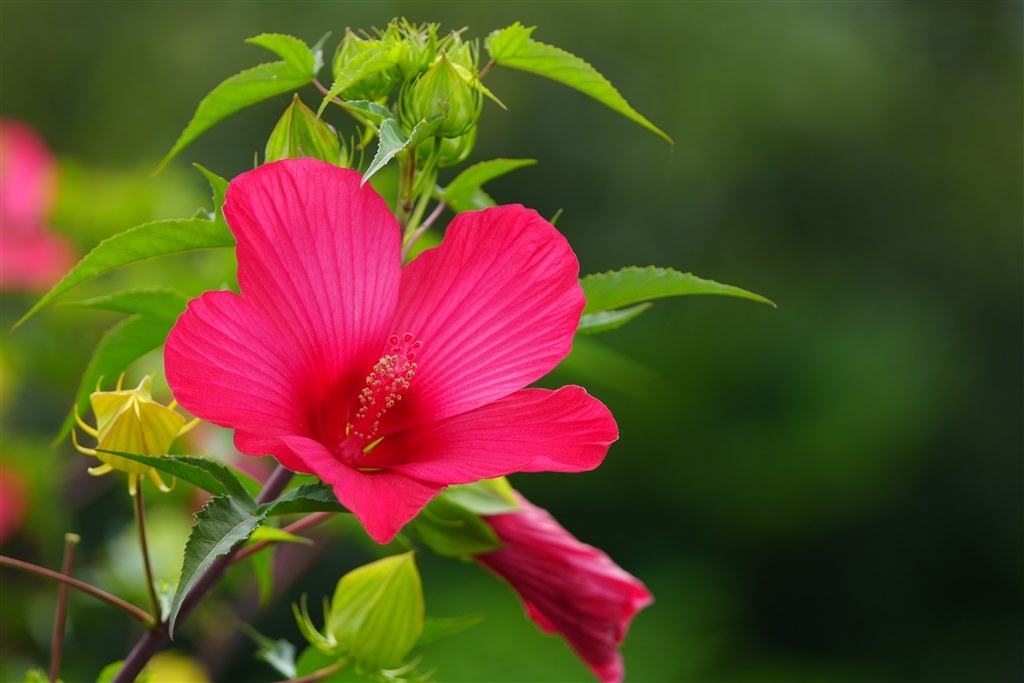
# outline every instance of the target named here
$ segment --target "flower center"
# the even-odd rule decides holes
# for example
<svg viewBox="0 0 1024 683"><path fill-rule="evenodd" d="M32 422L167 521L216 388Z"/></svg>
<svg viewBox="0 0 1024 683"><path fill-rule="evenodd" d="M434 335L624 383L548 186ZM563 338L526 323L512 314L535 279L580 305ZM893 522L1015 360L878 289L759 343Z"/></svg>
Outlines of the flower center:
<svg viewBox="0 0 1024 683"><path fill-rule="evenodd" d="M343 460L353 462L379 442L378 434L382 417L402 400L403 394L410 386L416 372L416 355L422 344L412 333L406 332L402 336L392 335L387 341L386 350L368 375L358 397L358 406L351 417L339 442L339 454Z"/></svg>

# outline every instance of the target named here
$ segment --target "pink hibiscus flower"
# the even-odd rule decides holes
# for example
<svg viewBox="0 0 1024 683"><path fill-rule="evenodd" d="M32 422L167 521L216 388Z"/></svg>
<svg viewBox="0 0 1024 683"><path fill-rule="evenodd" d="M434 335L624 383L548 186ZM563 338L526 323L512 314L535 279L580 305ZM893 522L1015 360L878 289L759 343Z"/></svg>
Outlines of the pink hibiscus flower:
<svg viewBox="0 0 1024 683"><path fill-rule="evenodd" d="M562 634L573 649L602 682L617 682L623 680L624 668L619 648L636 613L651 603L654 599L641 582L617 565L602 551L579 541L555 521L548 512L535 506L517 493L521 508L514 512L484 517L504 545L498 550L478 556L478 561L510 584L522 599L530 617L546 632Z"/></svg>
<svg viewBox="0 0 1024 683"><path fill-rule="evenodd" d="M26 125L10 119L0 119L0 289L7 291L18 290L45 290L55 283L74 263L74 251L66 240L50 231L46 224L53 200L56 176L56 164L50 151L36 133Z"/></svg>
<svg viewBox="0 0 1024 683"><path fill-rule="evenodd" d="M235 447L249 455L271 454L290 470L315 474L332 486L339 501L355 514L375 540L386 543L445 486L523 471L580 471L596 468L617 436L616 423L605 406L575 385L554 391L522 388L547 373L568 353L585 299L578 283L578 264L566 240L536 213L516 205L459 215L449 227L443 244L402 267L400 229L384 201L354 172L309 159L270 163L236 178L229 187L223 212L237 240L239 294L210 291L191 302L170 333L165 348L166 375L178 402L196 416L235 430Z"/></svg>

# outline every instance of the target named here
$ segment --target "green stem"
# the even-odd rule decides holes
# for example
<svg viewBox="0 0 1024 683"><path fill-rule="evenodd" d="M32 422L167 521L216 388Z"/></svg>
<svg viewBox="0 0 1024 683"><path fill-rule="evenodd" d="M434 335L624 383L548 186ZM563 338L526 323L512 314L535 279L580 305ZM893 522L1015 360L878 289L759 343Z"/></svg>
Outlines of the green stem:
<svg viewBox="0 0 1024 683"><path fill-rule="evenodd" d="M426 191L419 196L416 206L409 219L406 231L410 234L418 227L426 207L432 197L432 192Z"/></svg>
<svg viewBox="0 0 1024 683"><path fill-rule="evenodd" d="M145 517L143 495L144 482L142 475L129 475L140 477L135 496L135 511L141 551L145 573L147 587L153 611L154 620L159 620L161 615L161 607L156 592L145 527Z"/></svg>
<svg viewBox="0 0 1024 683"><path fill-rule="evenodd" d="M415 179L416 163L415 149L398 155L399 163L399 184L395 210L396 216L404 237L410 218L409 214L413 207L413 197L412 193Z"/></svg>
<svg viewBox="0 0 1024 683"><path fill-rule="evenodd" d="M408 236L403 247L403 260L407 258L415 243L433 224L443 212L447 205L446 201L440 201L432 211L430 215Z"/></svg>
<svg viewBox="0 0 1024 683"><path fill-rule="evenodd" d="M68 586L65 582L58 587L58 595L51 647L51 655L49 671L49 683L56 683L59 677L59 673L66 618L68 597ZM73 562L74 548L80 541L78 534L66 533L62 569L63 575L70 575Z"/></svg>
<svg viewBox="0 0 1024 683"><path fill-rule="evenodd" d="M0 566L7 566L61 582L103 601L124 611L139 620L148 627L153 626L153 617L143 610L120 598L87 583L58 572L27 562L6 556L0 555Z"/></svg>
<svg viewBox="0 0 1024 683"><path fill-rule="evenodd" d="M166 641L168 637L166 624L149 624L149 629L139 640L125 659L121 668L114 678L113 683L128 683L134 681L145 665ZM237 546L224 555L217 558L198 579L183 600L178 614L177 623L182 623L206 593L221 577L230 564L234 555L238 550ZM277 498L292 478L292 473L279 464L266 482L256 500L257 504L267 503Z"/></svg>

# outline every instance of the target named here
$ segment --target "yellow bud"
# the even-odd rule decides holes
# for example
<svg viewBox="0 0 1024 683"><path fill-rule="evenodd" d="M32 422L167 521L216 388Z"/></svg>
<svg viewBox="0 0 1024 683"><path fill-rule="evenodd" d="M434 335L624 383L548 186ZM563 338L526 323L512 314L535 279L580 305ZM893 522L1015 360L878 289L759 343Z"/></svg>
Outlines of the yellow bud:
<svg viewBox="0 0 1024 683"><path fill-rule="evenodd" d="M79 445L74 430L72 434L76 448L82 453L96 457L104 464L89 470L90 474L101 475L116 470L128 473L130 492L134 495L138 482L144 474L150 476L161 490L169 490L154 468L122 457L100 451L107 450L150 456L165 456L173 441L198 423L198 418L186 424L185 418L174 409L176 404L164 405L153 400L151 392L151 377L146 375L135 389L121 389L122 374L114 391L94 391L89 398L97 422L95 429L88 425L76 414L76 421L83 431L97 439L96 448L86 448Z"/></svg>

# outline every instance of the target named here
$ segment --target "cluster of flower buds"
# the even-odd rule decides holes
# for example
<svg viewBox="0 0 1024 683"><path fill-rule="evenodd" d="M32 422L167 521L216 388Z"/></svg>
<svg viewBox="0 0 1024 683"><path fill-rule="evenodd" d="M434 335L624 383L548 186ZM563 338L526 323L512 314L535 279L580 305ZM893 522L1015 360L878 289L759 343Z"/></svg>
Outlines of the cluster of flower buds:
<svg viewBox="0 0 1024 683"><path fill-rule="evenodd" d="M376 36L358 35L348 29L333 58L332 65L334 79L351 76L352 83L340 92L340 97L347 101L364 100L387 106L394 93L398 93L394 106L402 126L409 132L420 122L440 120L432 138L423 143L420 152L436 156L438 165L442 167L454 165L464 160L472 150L476 137L476 127L481 114L483 97L487 92L478 79L479 49L478 43L464 41L457 30L439 39L437 24L414 25L404 20L394 20Z"/></svg>

